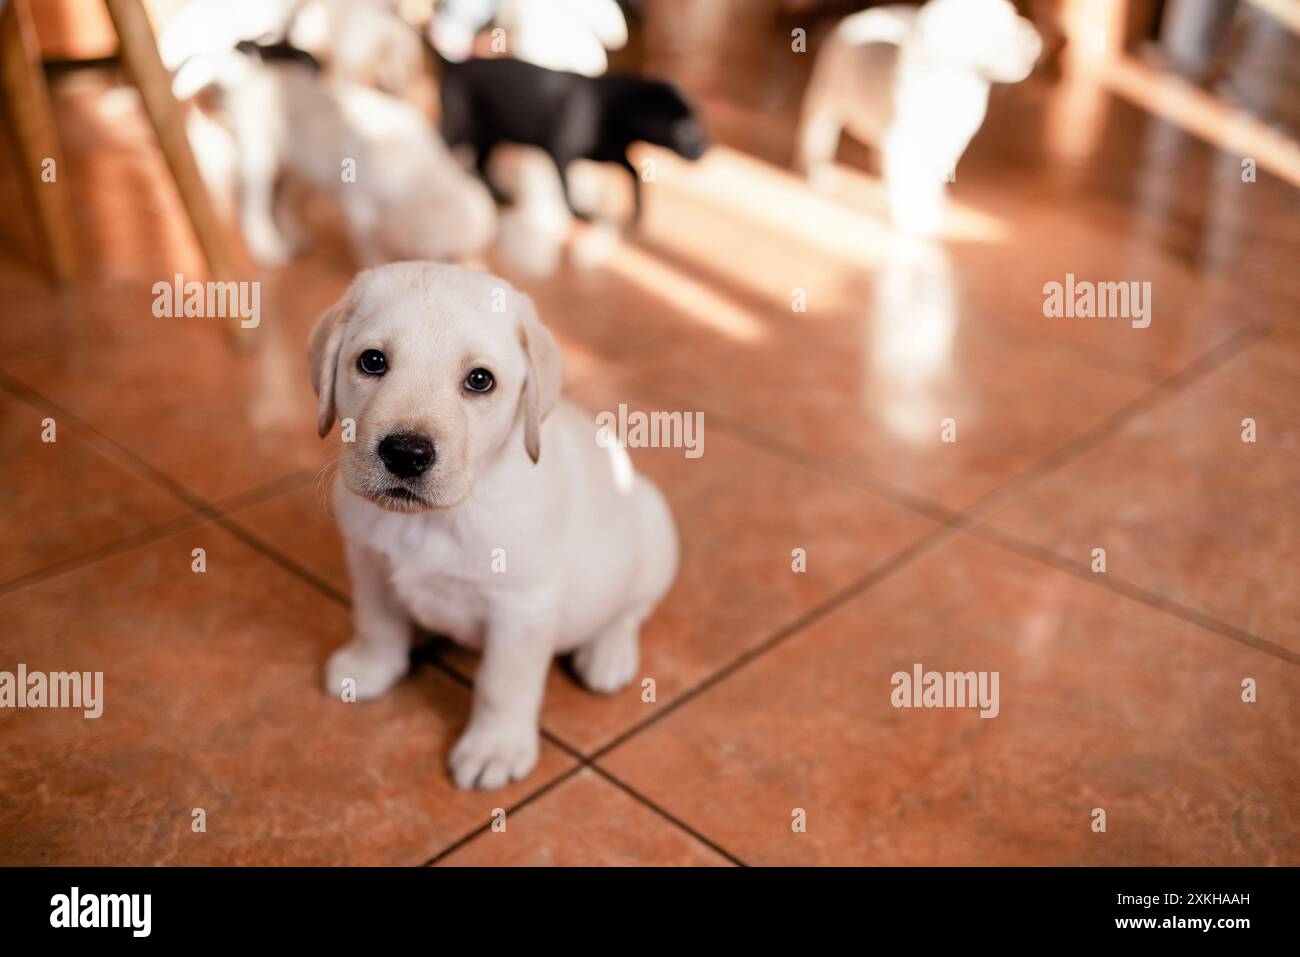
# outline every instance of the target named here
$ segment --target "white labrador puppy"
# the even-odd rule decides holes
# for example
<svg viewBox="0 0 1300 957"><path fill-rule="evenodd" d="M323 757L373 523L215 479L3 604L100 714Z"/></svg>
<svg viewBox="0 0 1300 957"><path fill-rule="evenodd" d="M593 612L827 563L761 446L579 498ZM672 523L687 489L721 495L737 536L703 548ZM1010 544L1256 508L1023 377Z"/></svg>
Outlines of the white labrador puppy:
<svg viewBox="0 0 1300 957"><path fill-rule="evenodd" d="M326 669L327 690L337 695L351 678L358 700L380 696L407 672L413 623L482 652L468 727L450 754L451 773L458 787L497 788L530 772L538 757L538 719L546 676L553 655L574 652L573 667L589 689L610 693L634 679L638 663L638 632L676 575L677 543L671 512L654 484L633 472L623 449L599 446L593 417L561 399L562 361L556 341L538 319L530 299L499 278L462 267L427 263L398 263L361 273L345 296L321 318L311 337L309 356L323 437L337 418L355 424L355 441L344 443L333 500L352 578L355 637L331 656Z"/></svg>
<svg viewBox="0 0 1300 957"><path fill-rule="evenodd" d="M1016 83L1028 77L1041 51L1041 40L1031 22L1018 16L1009 0L931 0L922 7L883 6L852 15L841 21L820 49L804 101L797 144L796 167L816 180L823 179L833 160L842 130L883 152L883 171L891 216L900 227L923 234L936 231L941 221L945 182L953 178L958 161L985 118L991 82Z"/></svg>

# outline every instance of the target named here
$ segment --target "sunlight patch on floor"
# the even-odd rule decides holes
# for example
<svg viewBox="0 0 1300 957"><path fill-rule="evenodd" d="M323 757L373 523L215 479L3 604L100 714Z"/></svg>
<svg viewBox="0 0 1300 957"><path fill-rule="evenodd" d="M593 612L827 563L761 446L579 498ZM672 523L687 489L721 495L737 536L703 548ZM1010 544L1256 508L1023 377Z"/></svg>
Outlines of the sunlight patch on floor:
<svg viewBox="0 0 1300 957"><path fill-rule="evenodd" d="M887 244L896 240L896 232L883 216L885 207L879 179L842 165L835 168L836 180L833 194L820 193L799 176L729 147L715 144L701 160L691 165L663 150L647 151L656 161L658 182L689 194L691 198L798 241L810 247L855 264L873 265L879 262ZM1006 239L1009 232L1001 220L958 201L951 195L942 239L959 242L998 242Z"/></svg>
<svg viewBox="0 0 1300 957"><path fill-rule="evenodd" d="M764 327L751 313L709 286L686 275L645 250L626 243L606 264L607 269L700 324L734 339L748 343L756 342L764 338Z"/></svg>

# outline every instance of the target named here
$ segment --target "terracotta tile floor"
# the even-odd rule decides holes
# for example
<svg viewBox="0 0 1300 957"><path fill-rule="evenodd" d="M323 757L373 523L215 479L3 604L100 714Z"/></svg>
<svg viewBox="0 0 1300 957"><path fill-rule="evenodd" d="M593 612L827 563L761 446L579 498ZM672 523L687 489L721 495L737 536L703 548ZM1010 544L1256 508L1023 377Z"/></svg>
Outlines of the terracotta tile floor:
<svg viewBox="0 0 1300 957"><path fill-rule="evenodd" d="M632 450L672 503L683 543L682 573L645 633L642 670L657 692L590 696L557 664L545 699L543 759L529 779L500 792L456 792L443 763L466 718L474 657L433 640L417 652L411 676L381 702L346 707L320 691L322 662L350 634L347 575L324 501L330 450L316 438L304 343L313 319L350 281L345 246L335 233L290 267L261 273L263 324L232 350L211 321L154 319L150 286L199 262L134 98L95 71L63 76L56 97L85 280L60 294L43 284L25 216L0 217L0 669L105 671L106 711L93 722L69 711L0 711L0 863L715 864L1300 864L1300 297L1295 189L1264 171L1248 186L1228 175L1239 161L1096 86L1036 81L999 93L954 187L950 234L942 241L903 240L882 223L879 183L853 151L831 191L817 194L787 171L794 100L771 114L710 100L719 146L695 166L662 156L642 227L593 266L572 259L550 278L519 278L566 349L569 397L593 411L629 407L705 412L705 455L689 460L677 449ZM1152 282L1153 324L1043 318L1042 285L1065 277ZM924 668L999 673L1000 714L891 708L891 674ZM43 418L57 420L57 443L41 442ZM952 418L958 441L940 442L941 420ZM1256 420L1257 442L1240 441L1245 417ZM190 571L196 547L206 549L207 572ZM16 208L15 183L3 179L5 210ZM1107 570L1093 572L1093 548L1106 548Z"/></svg>

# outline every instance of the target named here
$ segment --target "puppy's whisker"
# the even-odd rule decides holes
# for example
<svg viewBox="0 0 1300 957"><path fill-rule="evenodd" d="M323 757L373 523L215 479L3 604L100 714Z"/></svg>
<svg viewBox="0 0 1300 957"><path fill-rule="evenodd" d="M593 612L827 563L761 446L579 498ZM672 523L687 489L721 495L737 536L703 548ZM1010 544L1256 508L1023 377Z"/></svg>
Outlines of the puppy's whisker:
<svg viewBox="0 0 1300 957"><path fill-rule="evenodd" d="M341 458L337 457L324 464L314 477L312 483L318 505L323 508L328 507L328 497L341 462Z"/></svg>

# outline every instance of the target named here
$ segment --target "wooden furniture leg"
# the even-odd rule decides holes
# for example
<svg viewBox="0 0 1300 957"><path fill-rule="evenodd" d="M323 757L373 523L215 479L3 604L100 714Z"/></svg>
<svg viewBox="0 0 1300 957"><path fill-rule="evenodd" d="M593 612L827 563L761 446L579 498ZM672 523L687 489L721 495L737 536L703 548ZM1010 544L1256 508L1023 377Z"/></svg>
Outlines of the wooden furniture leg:
<svg viewBox="0 0 1300 957"><path fill-rule="evenodd" d="M141 95L142 101L178 190L190 221L208 265L210 280L234 279L224 233L191 151L182 111L171 92L171 74L162 64L151 25L141 0L107 0L107 7L119 38L123 58Z"/></svg>
<svg viewBox="0 0 1300 957"><path fill-rule="evenodd" d="M54 278L59 283L69 282L74 276L74 245L66 200L64 172L48 91L42 71L37 41L26 0L0 0L0 77L5 109L18 149L22 187L35 218L38 236Z"/></svg>

